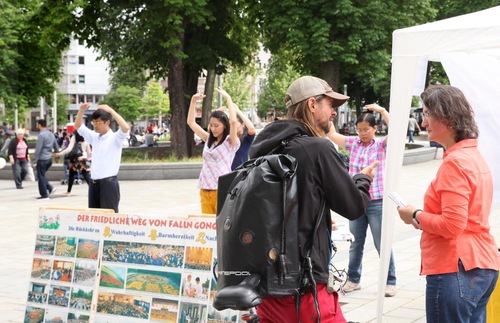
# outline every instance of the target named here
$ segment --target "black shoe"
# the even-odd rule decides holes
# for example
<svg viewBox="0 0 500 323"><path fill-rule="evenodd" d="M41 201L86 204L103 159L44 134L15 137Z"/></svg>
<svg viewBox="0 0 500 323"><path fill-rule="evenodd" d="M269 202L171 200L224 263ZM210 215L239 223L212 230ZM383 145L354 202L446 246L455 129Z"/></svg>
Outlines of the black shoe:
<svg viewBox="0 0 500 323"><path fill-rule="evenodd" d="M54 186L53 189L49 192L49 196L51 196L56 190L56 189Z"/></svg>
<svg viewBox="0 0 500 323"><path fill-rule="evenodd" d="M47 197L49 196L45 197L40 196L40 197L35 198L38 200L48 200L51 198Z"/></svg>
<svg viewBox="0 0 500 323"><path fill-rule="evenodd" d="M20 186L22 187L15 187L18 189L24 189L24 187Z"/></svg>

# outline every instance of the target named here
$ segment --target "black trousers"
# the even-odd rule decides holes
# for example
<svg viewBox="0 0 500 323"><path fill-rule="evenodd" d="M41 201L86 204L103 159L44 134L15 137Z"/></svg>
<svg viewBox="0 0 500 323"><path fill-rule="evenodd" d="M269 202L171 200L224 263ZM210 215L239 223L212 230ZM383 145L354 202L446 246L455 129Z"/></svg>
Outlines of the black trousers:
<svg viewBox="0 0 500 323"><path fill-rule="evenodd" d="M70 193L72 189L73 184L77 173L78 172L76 169L70 168L69 171L68 185L67 192ZM87 184L90 185L90 175L88 171L84 169L81 169L80 171L81 177L82 175L84 179Z"/></svg>
<svg viewBox="0 0 500 323"><path fill-rule="evenodd" d="M89 208L98 208L113 209L118 214L118 207L120 199L120 193L119 184L116 176L113 176L102 179L96 180L91 179L89 187L89 195L88 204Z"/></svg>

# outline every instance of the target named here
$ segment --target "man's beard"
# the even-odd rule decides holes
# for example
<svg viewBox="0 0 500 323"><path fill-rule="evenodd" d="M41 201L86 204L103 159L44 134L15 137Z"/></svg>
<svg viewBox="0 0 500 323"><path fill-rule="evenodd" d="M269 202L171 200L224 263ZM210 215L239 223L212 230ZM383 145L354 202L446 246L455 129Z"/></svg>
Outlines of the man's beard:
<svg viewBox="0 0 500 323"><path fill-rule="evenodd" d="M328 134L331 128L332 124L332 120L329 119L327 124L322 125L321 128L325 133L325 135Z"/></svg>

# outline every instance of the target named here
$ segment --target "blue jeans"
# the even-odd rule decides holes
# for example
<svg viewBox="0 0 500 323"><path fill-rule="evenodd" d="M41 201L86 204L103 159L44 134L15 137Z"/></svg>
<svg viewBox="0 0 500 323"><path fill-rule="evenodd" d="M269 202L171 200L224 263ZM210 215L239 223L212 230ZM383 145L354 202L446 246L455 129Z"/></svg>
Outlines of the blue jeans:
<svg viewBox="0 0 500 323"><path fill-rule="evenodd" d="M414 131L409 130L408 133L409 131L409 143L413 143L414 141Z"/></svg>
<svg viewBox="0 0 500 323"><path fill-rule="evenodd" d="M25 178L28 172L28 160L22 160L16 159L12 167L13 167L13 172L16 188L22 188L22 182Z"/></svg>
<svg viewBox="0 0 500 323"><path fill-rule="evenodd" d="M349 253L348 280L355 283L359 283L361 279L362 267L362 261L364 250L364 246L366 238L368 226L370 226L370 230L372 233L373 241L377 251L380 254L381 231L382 227L382 209L383 199L372 200L363 216L355 220L349 222L349 228L351 232L355 237L355 241L351 243ZM391 252L387 282L388 285L396 285L396 279L393 255L392 250Z"/></svg>
<svg viewBox="0 0 500 323"><path fill-rule="evenodd" d="M458 263L459 272L455 273L428 275L426 278L427 282L426 289L426 317L428 323L446 323L450 322L463 323L473 323L486 322L486 306L495 287L498 277L498 271L477 268L466 271L465 270L460 259Z"/></svg>
<svg viewBox="0 0 500 323"><path fill-rule="evenodd" d="M53 187L48 181L46 178L46 173L51 166L52 164L52 159L48 159L50 160L38 160L37 163L36 167L38 180L38 184L39 192L41 197L48 197L50 192L51 190L52 192Z"/></svg>

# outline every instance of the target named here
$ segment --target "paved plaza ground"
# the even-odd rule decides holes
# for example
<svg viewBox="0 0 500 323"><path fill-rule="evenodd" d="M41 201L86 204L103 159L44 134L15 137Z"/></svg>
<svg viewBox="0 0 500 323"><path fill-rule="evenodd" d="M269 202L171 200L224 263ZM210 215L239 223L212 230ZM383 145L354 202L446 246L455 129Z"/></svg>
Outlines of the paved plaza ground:
<svg viewBox="0 0 500 323"><path fill-rule="evenodd" d="M23 191L15 189L14 181L0 180L0 260L0 322L23 322L33 255L38 209L42 206L65 207L87 207L87 185L77 185L73 186L73 195L69 197L62 196L67 186L54 182L57 191L50 200L40 201L35 199L38 195L37 183L25 182ZM398 294L392 298L385 298L383 321L388 323L425 322L424 300L425 278L419 276L420 260L419 240L420 232L411 226L403 224L398 218L395 226L393 248L396 266ZM121 181L121 195L120 212L134 214L180 216L198 214L200 210L197 180L163 180L159 181ZM377 288L379 260L370 237L367 240L363 262L362 289L341 297L342 309L347 320L357 322L375 322L377 310ZM400 194L409 203L421 207L424 193L441 162L439 158L433 161L402 166ZM334 259L337 268L346 268L348 259L348 242L337 242L338 252ZM500 243L500 206L496 204L491 218L492 232ZM336 217L336 222L347 222L342 217Z"/></svg>

